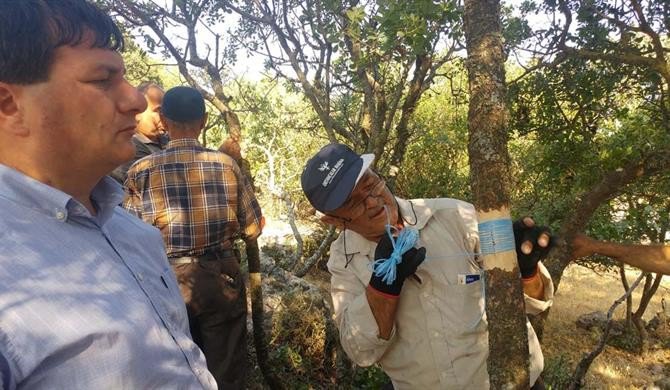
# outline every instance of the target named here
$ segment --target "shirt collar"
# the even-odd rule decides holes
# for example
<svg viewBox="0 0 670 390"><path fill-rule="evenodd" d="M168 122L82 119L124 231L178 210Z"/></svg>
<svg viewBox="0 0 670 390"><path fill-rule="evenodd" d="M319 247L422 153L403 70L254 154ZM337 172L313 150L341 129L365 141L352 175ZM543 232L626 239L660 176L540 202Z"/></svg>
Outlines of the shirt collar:
<svg viewBox="0 0 670 390"><path fill-rule="evenodd" d="M423 228L433 215L433 210L427 203L427 199L421 199L407 200L396 197L400 212L404 222L404 226L415 228L419 230Z"/></svg>
<svg viewBox="0 0 670 390"><path fill-rule="evenodd" d="M34 179L18 171L4 165L0 163L0 196L22 206L47 215L62 222L67 220L68 214L79 215L90 215L83 205L71 196L55 188ZM121 203L124 197L124 192L121 186L112 178L105 175L92 190L91 197L98 210L96 219L100 225L104 224L113 213L116 206Z"/></svg>
<svg viewBox="0 0 670 390"><path fill-rule="evenodd" d="M105 224L113 214L116 207L122 203L125 197L125 192L122 186L115 180L109 176L104 176L93 189L91 193L91 198L97 207L97 214L96 218L101 226Z"/></svg>
<svg viewBox="0 0 670 390"><path fill-rule="evenodd" d="M180 139L170 140L165 149L184 147L201 147L201 145L197 139L193 138L182 138Z"/></svg>
<svg viewBox="0 0 670 390"><path fill-rule="evenodd" d="M421 199L407 200L396 197L400 212L403 217L404 226L413 228L420 230L424 227L433 215L433 211L426 199ZM368 240L359 234L347 228L344 233L346 236L346 248L347 254L361 253L366 254L370 253L377 243Z"/></svg>
<svg viewBox="0 0 670 390"><path fill-rule="evenodd" d="M159 145L159 142L151 140L143 134L138 132L137 132L132 136L134 137L139 141L144 144L154 144Z"/></svg>

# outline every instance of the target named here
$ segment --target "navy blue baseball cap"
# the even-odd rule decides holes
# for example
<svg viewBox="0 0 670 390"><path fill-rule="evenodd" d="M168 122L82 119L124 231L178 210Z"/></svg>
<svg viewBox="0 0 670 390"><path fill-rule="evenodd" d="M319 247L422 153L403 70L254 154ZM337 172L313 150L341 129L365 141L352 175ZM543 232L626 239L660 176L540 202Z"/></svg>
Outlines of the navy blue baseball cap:
<svg viewBox="0 0 670 390"><path fill-rule="evenodd" d="M375 159L374 154L366 154L360 155L344 144L330 144L325 146L307 162L301 176L301 182L304 193L314 208L322 212L332 211L340 207L349 197L361 177Z"/></svg>
<svg viewBox="0 0 670 390"><path fill-rule="evenodd" d="M202 94L194 88L183 86L178 86L167 91L164 96L161 108L161 114L168 119L180 123L184 123L193 121L204 118L205 112L205 104Z"/></svg>

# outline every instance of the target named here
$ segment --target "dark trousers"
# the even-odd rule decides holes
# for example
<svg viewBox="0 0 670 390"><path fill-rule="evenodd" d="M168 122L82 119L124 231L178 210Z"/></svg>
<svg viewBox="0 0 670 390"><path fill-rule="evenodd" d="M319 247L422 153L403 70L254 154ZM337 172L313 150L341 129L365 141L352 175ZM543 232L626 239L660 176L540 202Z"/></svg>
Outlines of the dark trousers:
<svg viewBox="0 0 670 390"><path fill-rule="evenodd" d="M187 264L177 264L173 266L182 295L186 304L191 332L194 341L202 350L206 358L208 368L213 375L220 389L244 389L247 370L247 361L246 322L247 310L245 290L238 259L231 257L225 259L211 260L202 260Z"/></svg>

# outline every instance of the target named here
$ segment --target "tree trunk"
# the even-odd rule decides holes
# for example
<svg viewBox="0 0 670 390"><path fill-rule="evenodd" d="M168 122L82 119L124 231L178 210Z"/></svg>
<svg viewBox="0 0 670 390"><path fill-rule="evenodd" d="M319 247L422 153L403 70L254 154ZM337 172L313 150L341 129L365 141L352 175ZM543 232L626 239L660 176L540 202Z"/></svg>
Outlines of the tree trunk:
<svg viewBox="0 0 670 390"><path fill-rule="evenodd" d="M305 260L301 268L295 271L295 275L298 277L304 277L318 260L322 257L331 244L336 238L336 230L334 226L330 226L323 240L318 248L314 254L309 258Z"/></svg>
<svg viewBox="0 0 670 390"><path fill-rule="evenodd" d="M426 82L426 76L429 71L432 64L432 57L425 55L418 55L415 64L414 76L409 86L408 93L402 107L400 120L396 127L397 135L390 163L390 170L387 185L392 191L394 190L398 171L401 166L405 156L410 135L409 126L409 121L416 109L426 83L430 85L430 81Z"/></svg>
<svg viewBox="0 0 670 390"><path fill-rule="evenodd" d="M253 337L257 360L261 372L266 382L271 389L282 389L281 381L277 378L269 364L268 351L268 344L265 337L264 326L264 314L262 284L260 269L260 253L257 241L253 240L246 243L246 252L249 274L249 286L251 301L252 315Z"/></svg>
<svg viewBox="0 0 670 390"><path fill-rule="evenodd" d="M471 181L474 203L477 209L481 232L482 223L495 220L510 222L502 233L509 238L512 233L509 209L510 164L507 146L508 117L505 99L506 90L499 0L465 0L465 33L468 56L467 65L469 79L470 101L468 117ZM486 271L486 311L489 324L489 347L488 370L491 388L497 389L520 388L529 388L529 364L525 309L513 238L511 246L493 244L493 250L482 251L484 267ZM486 238L480 233L480 240Z"/></svg>
<svg viewBox="0 0 670 390"><path fill-rule="evenodd" d="M649 304L659 287L663 275L657 273L655 279L651 274L647 274L645 278L645 283L639 305L637 310L633 313L632 320L638 332L640 339L639 352L642 356L648 351L648 334L645 327L645 323L643 319L643 316Z"/></svg>
<svg viewBox="0 0 670 390"><path fill-rule="evenodd" d="M633 308L632 295L629 295L626 299L626 328L630 330L633 324L632 321L632 312ZM619 271L620 277L624 290L624 291L628 291L630 287L627 280L626 275L625 268L622 262L619 266Z"/></svg>

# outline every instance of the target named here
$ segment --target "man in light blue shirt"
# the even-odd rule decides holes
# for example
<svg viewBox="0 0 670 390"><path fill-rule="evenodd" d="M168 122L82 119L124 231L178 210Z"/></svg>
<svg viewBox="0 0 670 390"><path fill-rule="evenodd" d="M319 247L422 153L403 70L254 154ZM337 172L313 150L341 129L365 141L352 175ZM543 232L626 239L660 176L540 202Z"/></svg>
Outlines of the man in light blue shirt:
<svg viewBox="0 0 670 390"><path fill-rule="evenodd" d="M124 62L117 51L123 45L122 35L109 17L84 0L0 0L0 389L75 389L216 388L216 383L207 369L203 355L190 338L185 307L165 255L159 232L117 207L125 194L118 184L105 175L135 155L131 139L135 129L135 115L146 108L145 98L124 79Z"/></svg>

